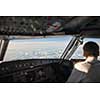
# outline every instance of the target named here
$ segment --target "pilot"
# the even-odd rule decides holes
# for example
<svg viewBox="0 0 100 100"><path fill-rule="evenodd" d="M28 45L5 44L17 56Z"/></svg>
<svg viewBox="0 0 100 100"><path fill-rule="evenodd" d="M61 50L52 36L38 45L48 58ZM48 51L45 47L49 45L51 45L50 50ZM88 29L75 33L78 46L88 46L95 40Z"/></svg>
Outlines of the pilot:
<svg viewBox="0 0 100 100"><path fill-rule="evenodd" d="M86 58L86 60L82 62L79 62L75 64L71 74L67 81L69 83L95 83L100 82L100 61L97 60L99 55L99 47L97 43L93 42L87 42L83 47L83 52L85 53L83 53Z"/></svg>

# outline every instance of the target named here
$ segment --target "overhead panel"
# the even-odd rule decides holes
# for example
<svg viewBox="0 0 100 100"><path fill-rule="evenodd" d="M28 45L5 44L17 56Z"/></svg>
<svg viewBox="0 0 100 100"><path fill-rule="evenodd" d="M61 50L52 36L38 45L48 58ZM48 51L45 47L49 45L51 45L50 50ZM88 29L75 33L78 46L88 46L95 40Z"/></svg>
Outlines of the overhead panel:
<svg viewBox="0 0 100 100"><path fill-rule="evenodd" d="M88 31L89 33L93 32L94 32L94 34L92 33L91 37L92 36L94 36L95 32L98 33L99 33L100 29L100 17L98 16L99 17L87 16L0 16L0 36L3 35L12 36L10 35L19 36L44 36L53 35L51 36L60 35L67 35L78 34L82 33L87 35L88 37L88 33L85 33ZM99 37L99 34L98 35Z"/></svg>

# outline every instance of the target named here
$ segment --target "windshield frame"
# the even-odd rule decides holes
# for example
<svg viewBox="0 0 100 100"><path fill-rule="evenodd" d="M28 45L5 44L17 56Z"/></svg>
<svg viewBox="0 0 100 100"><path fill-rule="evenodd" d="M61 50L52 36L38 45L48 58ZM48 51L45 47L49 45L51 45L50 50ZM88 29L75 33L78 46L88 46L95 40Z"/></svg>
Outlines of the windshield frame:
<svg viewBox="0 0 100 100"><path fill-rule="evenodd" d="M1 42L0 53L0 61L2 61L3 60L8 46L9 42L9 40L8 39L4 39L0 41L3 41Z"/></svg>

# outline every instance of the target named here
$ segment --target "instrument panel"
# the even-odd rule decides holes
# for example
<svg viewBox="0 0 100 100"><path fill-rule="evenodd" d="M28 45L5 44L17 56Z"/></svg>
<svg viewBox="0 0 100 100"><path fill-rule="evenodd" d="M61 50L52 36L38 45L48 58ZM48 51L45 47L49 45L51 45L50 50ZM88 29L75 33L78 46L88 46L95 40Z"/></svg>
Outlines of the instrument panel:
<svg viewBox="0 0 100 100"><path fill-rule="evenodd" d="M53 60L55 59L49 60L43 60L37 59L39 60L22 60L18 61L6 62L0 64L0 82L2 82L7 83L5 82L12 83L25 83L23 82L27 83L26 82L28 83L33 82L37 83L38 82L57 82L56 69L57 71L60 67L58 63L60 61L58 60ZM71 68L67 68L69 66L70 62L68 61L66 61L68 65L68 66L65 68L69 69Z"/></svg>

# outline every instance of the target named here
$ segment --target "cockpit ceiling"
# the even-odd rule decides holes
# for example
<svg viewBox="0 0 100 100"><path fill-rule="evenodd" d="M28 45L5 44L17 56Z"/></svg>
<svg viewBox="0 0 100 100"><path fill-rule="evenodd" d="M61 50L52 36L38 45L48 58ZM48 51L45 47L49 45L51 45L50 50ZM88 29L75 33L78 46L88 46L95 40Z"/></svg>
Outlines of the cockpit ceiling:
<svg viewBox="0 0 100 100"><path fill-rule="evenodd" d="M96 17L90 16L0 16L0 35L2 36L7 35L7 36L11 35L24 36L45 36L52 35L50 36L59 35L79 34L81 33L85 35L83 36L92 37L100 37L100 19L99 15L98 17L94 16Z"/></svg>

